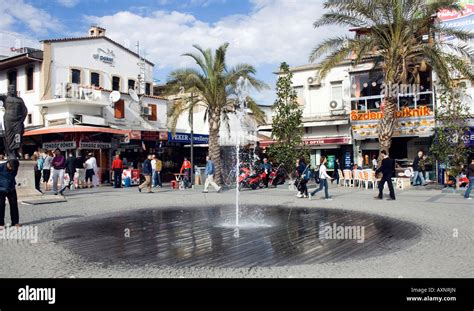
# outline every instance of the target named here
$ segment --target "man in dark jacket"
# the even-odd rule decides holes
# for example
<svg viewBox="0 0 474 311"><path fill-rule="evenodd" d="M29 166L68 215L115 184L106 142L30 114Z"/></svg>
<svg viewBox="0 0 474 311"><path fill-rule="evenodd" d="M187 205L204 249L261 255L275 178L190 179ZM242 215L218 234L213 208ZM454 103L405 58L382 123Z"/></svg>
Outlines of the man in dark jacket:
<svg viewBox="0 0 474 311"><path fill-rule="evenodd" d="M17 197L16 188L16 183L15 178L17 174L19 164L18 160L9 160L8 162L0 164L0 229L3 229L4 225L5 210L6 204L6 198L8 198L10 208L11 222L11 226L19 226L19 217Z"/></svg>
<svg viewBox="0 0 474 311"><path fill-rule="evenodd" d="M395 200L395 195L393 186L391 178L392 178L394 170L395 170L395 161L389 158L386 151L382 149L381 153L383 157L382 164L381 162L381 167L376 170L376 174L382 173L383 175L382 179L380 180L379 187L379 195L374 198L379 199L383 199L383 191L385 183L386 182L387 182L390 193L390 198L387 200Z"/></svg>
<svg viewBox="0 0 474 311"><path fill-rule="evenodd" d="M418 184L418 177L421 181L421 185L425 186L426 184L426 182L423 175L423 169L420 165L420 162L423 157L423 151L419 150L421 151L418 151L417 155L414 160L413 165L414 176L413 177L413 186L417 186Z"/></svg>
<svg viewBox="0 0 474 311"><path fill-rule="evenodd" d="M147 187L148 191L148 193L153 193L153 191L151 189L152 184L151 183L151 177L153 173L152 164L151 166L152 155L150 154L144 162L143 165L142 175L143 174L145 178L145 182L144 182L138 187L139 193L145 187Z"/></svg>
<svg viewBox="0 0 474 311"><path fill-rule="evenodd" d="M59 192L62 196L66 188L70 190L71 190L71 186L74 185L74 178L76 171L76 158L73 153L70 153L65 165L66 169L66 173L67 173L69 177L69 181L67 185L65 185Z"/></svg>

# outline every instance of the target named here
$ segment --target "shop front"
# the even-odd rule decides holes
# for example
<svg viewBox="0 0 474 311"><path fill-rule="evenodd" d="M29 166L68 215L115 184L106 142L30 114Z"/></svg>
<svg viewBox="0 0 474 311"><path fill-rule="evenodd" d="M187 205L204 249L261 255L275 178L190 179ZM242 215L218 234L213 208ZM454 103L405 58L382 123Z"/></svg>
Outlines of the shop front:
<svg viewBox="0 0 474 311"><path fill-rule="evenodd" d="M304 144L310 151L311 164L313 168L317 167L320 163L321 157L326 157L328 161L327 168L329 172L333 172L335 167L335 162L338 158L341 169L350 168L352 163L352 139L348 136L341 136L339 137L309 138L302 139Z"/></svg>
<svg viewBox="0 0 474 311"><path fill-rule="evenodd" d="M419 106L415 108L406 107L396 112L396 116L395 127L392 139L392 145L389 151L391 157L399 161L399 162L413 160L420 149L428 153L431 143L434 134L435 122L434 112L430 106ZM351 122L354 141L354 157L358 165L364 167L370 167L373 157L378 157L379 150L378 135L378 125L380 120L383 116L383 112L379 111L363 111L353 110L351 114Z"/></svg>

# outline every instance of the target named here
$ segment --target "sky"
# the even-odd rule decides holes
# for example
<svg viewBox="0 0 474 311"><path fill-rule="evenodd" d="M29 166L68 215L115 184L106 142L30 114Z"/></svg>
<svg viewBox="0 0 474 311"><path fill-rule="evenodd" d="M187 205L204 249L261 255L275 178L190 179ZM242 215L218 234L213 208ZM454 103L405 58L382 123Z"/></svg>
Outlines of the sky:
<svg viewBox="0 0 474 311"><path fill-rule="evenodd" d="M193 61L181 54L193 51L192 44L198 44L205 48L216 48L225 42L229 43L227 62L231 66L241 63L249 63L257 68L257 77L270 85L270 90L252 94L259 104L270 105L275 99L274 90L277 77L273 74L284 60L292 66L307 64L311 49L327 37L347 33L347 30L332 26L314 29L312 25L323 13L322 0L140 0L134 1L112 0L0 0L0 47L10 45L2 34L14 34L29 46L42 39L81 36L86 35L91 23L105 28L108 37L135 50L137 41L146 57L155 64L154 77L158 83L165 83L170 72L176 69L194 66Z"/></svg>

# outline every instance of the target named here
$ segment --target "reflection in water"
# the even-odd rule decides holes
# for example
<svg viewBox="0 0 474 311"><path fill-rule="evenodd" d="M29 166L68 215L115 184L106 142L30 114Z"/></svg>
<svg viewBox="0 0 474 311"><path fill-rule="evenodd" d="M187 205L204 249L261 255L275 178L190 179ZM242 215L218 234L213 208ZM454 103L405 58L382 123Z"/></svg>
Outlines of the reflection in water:
<svg viewBox="0 0 474 311"><path fill-rule="evenodd" d="M92 261L113 263L150 264L170 266L212 266L229 267L274 266L332 262L355 258L363 258L379 255L406 247L416 242L421 234L419 228L411 224L397 220L368 214L329 209L313 209L277 207L247 206L242 211L244 220L246 215L255 215L256 210L265 221L258 227L240 228L237 233L234 227L225 226L226 220L231 219L234 212L231 208L214 207L206 208L161 210L155 209L126 212L111 216L93 217L60 226L55 232L56 241L80 255ZM325 239L324 230L336 224L340 226L363 226L365 235L363 243L359 243L354 239ZM127 228L130 232L129 236L123 234Z"/></svg>

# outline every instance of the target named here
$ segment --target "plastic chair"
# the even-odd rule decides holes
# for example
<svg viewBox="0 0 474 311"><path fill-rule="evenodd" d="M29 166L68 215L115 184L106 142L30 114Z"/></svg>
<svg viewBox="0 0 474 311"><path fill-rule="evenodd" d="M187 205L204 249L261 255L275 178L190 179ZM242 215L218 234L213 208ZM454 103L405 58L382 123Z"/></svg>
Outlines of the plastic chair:
<svg viewBox="0 0 474 311"><path fill-rule="evenodd" d="M348 187L354 186L352 184L351 186L352 176L352 171L350 170L345 170L343 171L344 181L344 186L347 182L348 183Z"/></svg>
<svg viewBox="0 0 474 311"><path fill-rule="evenodd" d="M344 181L345 179L343 173L340 169L338 169L339 181L339 186L344 186Z"/></svg>

